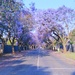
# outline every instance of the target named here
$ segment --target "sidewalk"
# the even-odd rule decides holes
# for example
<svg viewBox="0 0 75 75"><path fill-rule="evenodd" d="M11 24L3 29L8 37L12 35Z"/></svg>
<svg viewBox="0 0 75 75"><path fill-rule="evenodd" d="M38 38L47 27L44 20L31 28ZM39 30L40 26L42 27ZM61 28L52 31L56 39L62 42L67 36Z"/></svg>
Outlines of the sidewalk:
<svg viewBox="0 0 75 75"><path fill-rule="evenodd" d="M6 60L7 61L14 60L21 57L23 53L23 52L17 52L14 54L10 53L1 55L0 58L0 67L2 63L3 64L4 64ZM26 52L24 52L24 53L25 53Z"/></svg>

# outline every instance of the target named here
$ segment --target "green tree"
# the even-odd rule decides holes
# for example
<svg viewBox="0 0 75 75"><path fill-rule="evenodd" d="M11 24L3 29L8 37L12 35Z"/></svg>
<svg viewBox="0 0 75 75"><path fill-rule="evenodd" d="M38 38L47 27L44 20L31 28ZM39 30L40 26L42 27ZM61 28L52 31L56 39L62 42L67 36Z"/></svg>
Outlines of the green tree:
<svg viewBox="0 0 75 75"><path fill-rule="evenodd" d="M75 44L75 29L73 29L69 34L71 42Z"/></svg>

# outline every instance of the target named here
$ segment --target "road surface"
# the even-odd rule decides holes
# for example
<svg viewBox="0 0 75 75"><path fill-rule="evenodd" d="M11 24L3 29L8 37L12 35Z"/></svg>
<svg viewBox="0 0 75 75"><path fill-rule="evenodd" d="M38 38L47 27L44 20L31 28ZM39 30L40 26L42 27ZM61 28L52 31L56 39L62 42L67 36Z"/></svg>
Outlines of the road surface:
<svg viewBox="0 0 75 75"><path fill-rule="evenodd" d="M18 53L14 55L4 56L5 57L1 59L2 61L0 63L0 75L75 75L75 64L72 64L73 62L69 60L68 62L67 59L63 57L60 57L58 54L58 56L53 52L48 50L36 49L37 50L25 51L24 51L20 53Z"/></svg>

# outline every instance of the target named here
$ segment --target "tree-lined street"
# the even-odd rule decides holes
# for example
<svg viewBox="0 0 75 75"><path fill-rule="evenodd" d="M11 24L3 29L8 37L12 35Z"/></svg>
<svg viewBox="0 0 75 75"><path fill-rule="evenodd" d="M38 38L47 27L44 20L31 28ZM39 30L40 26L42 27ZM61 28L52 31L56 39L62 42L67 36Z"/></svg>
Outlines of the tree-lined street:
<svg viewBox="0 0 75 75"><path fill-rule="evenodd" d="M1 47L0 48L0 52L5 50L8 52L6 53L10 53L10 52L6 50L8 49L4 49L5 45L11 45L12 49L11 53L12 52L14 55L15 51L14 46L18 46L18 49L16 50L20 51L20 47L23 47L23 49L32 49L36 47L36 48L40 46L44 48L45 49L62 49L65 54L69 49L72 52L74 52L74 50L73 46L75 42L74 40L75 34L74 36L75 32L75 24L74 26L75 22L75 10L65 6L65 5L62 6L57 9L47 8L49 9L42 9L44 10L40 9L40 10L35 7L35 3L33 2L30 3L30 7L28 9L25 5L23 1L13 0L1 0L0 9L0 43L1 41L0 46L3 46Z"/></svg>
<svg viewBox="0 0 75 75"><path fill-rule="evenodd" d="M0 75L75 75L75 62L74 60L70 60L66 58L62 57L61 57L59 53L50 51L51 50L45 50L38 49L30 51L25 51L12 56L13 55L8 55L11 56L4 59L6 60L2 60L2 63L0 63Z"/></svg>
<svg viewBox="0 0 75 75"><path fill-rule="evenodd" d="M39 3L35 1L30 3L28 8L25 3L27 1L25 0L0 0L0 75L75 75L75 8L69 7L71 3L68 1L70 3L68 7L65 3L62 2L67 2L64 0L59 3L59 0L56 4L57 5L55 5L55 1L53 3L52 1L54 0L47 0L49 4L49 8L45 9L39 9L37 7L37 3ZM42 4L42 3L47 3L43 0L40 0L40 5L44 6ZM59 8L51 8L52 2L55 6L56 6ZM61 4L63 5L57 6L62 3L64 4ZM29 1L31 0L27 0ZM44 4L46 5L48 4ZM41 8L41 6L39 7Z"/></svg>

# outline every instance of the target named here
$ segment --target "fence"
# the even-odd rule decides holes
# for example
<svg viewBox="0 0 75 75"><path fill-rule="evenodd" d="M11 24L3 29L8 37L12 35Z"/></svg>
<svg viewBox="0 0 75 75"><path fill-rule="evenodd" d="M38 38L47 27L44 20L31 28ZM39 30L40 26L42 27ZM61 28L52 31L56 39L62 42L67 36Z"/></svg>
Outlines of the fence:
<svg viewBox="0 0 75 75"><path fill-rule="evenodd" d="M10 45L5 45L4 48L3 53L12 53L12 46ZM14 46L15 53L17 51L19 51L19 46L18 48L18 46ZM22 51L23 49L23 47L20 48Z"/></svg>

